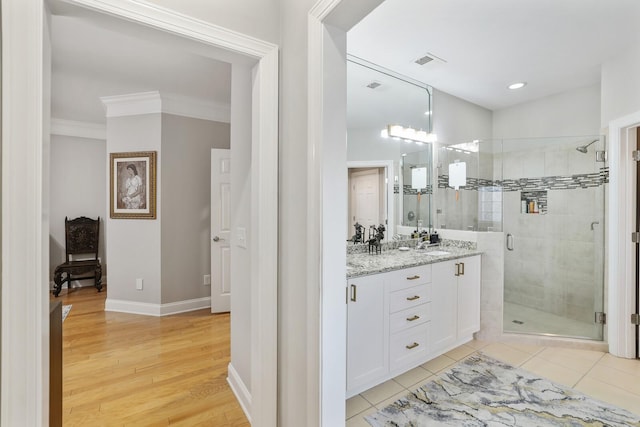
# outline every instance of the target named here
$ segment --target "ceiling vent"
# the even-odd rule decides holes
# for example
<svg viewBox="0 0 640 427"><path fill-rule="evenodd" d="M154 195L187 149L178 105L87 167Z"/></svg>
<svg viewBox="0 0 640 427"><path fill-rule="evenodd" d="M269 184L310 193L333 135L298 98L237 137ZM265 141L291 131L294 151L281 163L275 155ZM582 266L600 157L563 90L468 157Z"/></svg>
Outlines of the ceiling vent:
<svg viewBox="0 0 640 427"><path fill-rule="evenodd" d="M446 63L447 61L429 52L426 53L426 54L414 61L416 64L420 65L424 65L433 61L437 63Z"/></svg>
<svg viewBox="0 0 640 427"><path fill-rule="evenodd" d="M375 89L381 86L381 83L380 83L376 81L372 81L372 82L366 85L366 87L371 89Z"/></svg>
<svg viewBox="0 0 640 427"><path fill-rule="evenodd" d="M416 60L415 63L419 64L420 65L424 65L434 60L435 59L427 55L424 56Z"/></svg>

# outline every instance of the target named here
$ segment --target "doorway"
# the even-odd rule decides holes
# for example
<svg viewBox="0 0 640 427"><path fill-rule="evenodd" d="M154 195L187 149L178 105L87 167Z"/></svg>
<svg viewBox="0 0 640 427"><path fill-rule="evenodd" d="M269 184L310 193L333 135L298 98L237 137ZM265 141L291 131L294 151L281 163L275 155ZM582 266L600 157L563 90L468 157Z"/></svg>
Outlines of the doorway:
<svg viewBox="0 0 640 427"><path fill-rule="evenodd" d="M12 199L8 213L14 219L10 231L2 235L4 252L10 254L4 276L11 285L3 287L3 321L22 328L3 328L3 342L12 342L12 353L3 356L3 368L1 378L3 391L12 386L12 393L2 393L2 419L11 425L40 425L47 408L48 382L46 331L48 326L46 285L48 281L48 253L45 246L48 229L48 190L45 184L49 166L46 153L49 117L43 114L43 93L32 88L41 88L44 74L43 51L49 52L42 21L47 21L47 4L43 2L16 2L3 9L3 26L4 56L13 58L11 72L3 72L3 86L13 90L3 92L4 111L12 111L11 126L4 126L3 148L10 147L10 173L30 183L29 191L16 187L2 194L4 207ZM152 5L142 6L132 2L115 7L105 4L91 6L93 11L104 13L202 43L228 57L233 55L258 64L254 69L254 85L251 97L252 124L251 193L256 194L273 194L277 192L278 165L277 122L278 54L276 46L214 25L209 25ZM248 412L256 425L276 425L276 396L277 300L276 296L277 246L277 204L272 198L251 197L251 211L260 212L260 218L252 214L252 252L260 253L260 263L252 267L251 295L246 302L248 306L264 308L250 320L249 329L261 331L252 335L249 352L253 402ZM34 401L26 404L20 400L21 396L32 396ZM24 372L36 373L24 379ZM69 2L83 7L84 2ZM10 296L4 291L9 288L13 289Z"/></svg>

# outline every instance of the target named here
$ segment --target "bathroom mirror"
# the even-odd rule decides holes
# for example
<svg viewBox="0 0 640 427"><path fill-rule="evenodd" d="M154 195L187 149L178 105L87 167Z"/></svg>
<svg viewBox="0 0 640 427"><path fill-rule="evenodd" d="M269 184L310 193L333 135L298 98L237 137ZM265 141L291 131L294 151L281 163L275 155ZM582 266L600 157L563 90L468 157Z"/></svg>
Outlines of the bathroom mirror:
<svg viewBox="0 0 640 427"><path fill-rule="evenodd" d="M416 220L405 224L404 188L406 183L410 185L401 168L406 157L419 159L421 165L427 168L427 181L431 183L433 174L431 144L411 142L403 139L385 138L380 133L389 126L397 124L419 130L430 131L432 118L432 87L383 68L357 57L347 56L347 156L350 180L349 187L349 210L346 214L348 239L355 234L354 224L357 218L367 218L367 222L376 222L386 227L385 238L389 238L397 233L398 225L416 226ZM422 191L420 196L421 206L420 214L424 218L430 217L426 212L431 209L432 192ZM377 181L379 190L354 190L352 179L368 182L372 186ZM360 207L366 208L368 213L360 214ZM371 224L361 224L368 229ZM376 219L375 212L379 214Z"/></svg>
<svg viewBox="0 0 640 427"><path fill-rule="evenodd" d="M402 157L401 165L402 177L402 210L403 214L400 224L415 229L431 228L433 225L431 218L432 211L433 191L432 144L426 144L424 149L420 151L409 153Z"/></svg>

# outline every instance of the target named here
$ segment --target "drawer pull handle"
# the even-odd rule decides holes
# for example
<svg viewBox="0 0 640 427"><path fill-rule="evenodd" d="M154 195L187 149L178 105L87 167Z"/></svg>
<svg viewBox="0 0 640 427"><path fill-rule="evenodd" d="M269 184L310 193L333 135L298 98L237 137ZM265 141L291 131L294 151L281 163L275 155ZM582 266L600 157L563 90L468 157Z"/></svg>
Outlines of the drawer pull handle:
<svg viewBox="0 0 640 427"><path fill-rule="evenodd" d="M408 318L405 319L410 322L420 319L420 316L416 315L413 316Z"/></svg>
<svg viewBox="0 0 640 427"><path fill-rule="evenodd" d="M420 278L420 276L418 275L413 275L415 276L407 277L407 280L415 280Z"/></svg>
<svg viewBox="0 0 640 427"><path fill-rule="evenodd" d="M411 301L413 301L419 299L420 297L419 295L415 295L411 297L407 297L406 300Z"/></svg>
<svg viewBox="0 0 640 427"><path fill-rule="evenodd" d="M405 347L410 350L415 348L419 346L420 345L416 342L411 343L413 344L407 345Z"/></svg>

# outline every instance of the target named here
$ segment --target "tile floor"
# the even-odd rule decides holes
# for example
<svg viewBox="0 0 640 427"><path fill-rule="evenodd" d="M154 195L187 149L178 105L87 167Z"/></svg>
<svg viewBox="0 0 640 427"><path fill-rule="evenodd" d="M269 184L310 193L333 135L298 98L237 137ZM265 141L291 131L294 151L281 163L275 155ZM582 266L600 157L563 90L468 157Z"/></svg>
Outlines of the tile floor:
<svg viewBox="0 0 640 427"><path fill-rule="evenodd" d="M376 412L431 379L431 377L460 360L479 350L487 355L519 367L563 385L568 386L593 397L618 406L640 415L640 360L622 359L600 351L582 350L509 343L491 343L474 340L428 362L406 373L346 400L346 427L371 427L362 417Z"/></svg>

